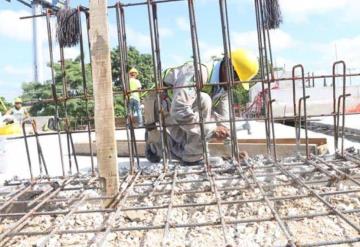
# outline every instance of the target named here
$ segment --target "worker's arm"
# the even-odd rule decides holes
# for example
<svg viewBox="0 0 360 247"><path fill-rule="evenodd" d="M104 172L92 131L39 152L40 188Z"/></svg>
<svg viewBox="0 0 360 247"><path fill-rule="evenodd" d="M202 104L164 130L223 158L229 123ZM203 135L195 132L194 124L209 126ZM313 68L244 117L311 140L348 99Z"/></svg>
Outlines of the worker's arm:
<svg viewBox="0 0 360 247"><path fill-rule="evenodd" d="M190 133L200 135L201 133L200 125L198 124L200 120L199 113L198 111L194 111L193 105L197 97L196 93L196 89L192 88L183 88L175 90L172 102L171 109L171 116L179 123L181 128ZM208 137L212 136L216 129L216 125L212 124L205 124L205 135Z"/></svg>
<svg viewBox="0 0 360 247"><path fill-rule="evenodd" d="M26 109L24 107L24 119L31 117L30 116L30 115Z"/></svg>

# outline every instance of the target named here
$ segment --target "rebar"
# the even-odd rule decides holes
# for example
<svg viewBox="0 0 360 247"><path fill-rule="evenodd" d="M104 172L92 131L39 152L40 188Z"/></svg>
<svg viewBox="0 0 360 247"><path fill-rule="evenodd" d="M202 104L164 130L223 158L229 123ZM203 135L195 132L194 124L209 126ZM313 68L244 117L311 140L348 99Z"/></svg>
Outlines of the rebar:
<svg viewBox="0 0 360 247"><path fill-rule="evenodd" d="M134 232L143 232L142 241L146 241L145 234L160 231L162 235L159 240L163 246L171 244L172 230L207 228L219 230L221 245L229 245L236 243L238 235L232 235L231 231L238 225L269 223L278 226L283 246L321 246L358 243L360 227L357 219L360 212L360 205L355 203L352 208L341 208L335 199L340 196L350 200L360 194L360 154L345 148L345 117L352 114L346 112L346 100L351 95L346 92L346 77L360 77L360 74L347 74L345 61L334 62L332 75L309 75L307 79L333 78L333 113L308 114L309 104L305 81L305 70L302 64L293 66L291 78L275 78L272 66L273 60L270 29L279 21L270 23L268 18L269 2L265 0L254 0L260 62L260 78L249 83L261 83L263 112L255 117L246 116L240 119L235 117L233 90L235 86L246 81L236 81L232 72L229 14L226 0L218 0L227 81L215 84L221 86L227 86L229 101L229 119L218 121L204 121L201 111L200 94L205 82L202 73L195 0L149 0L134 3L119 2L109 8L114 9L116 16L121 87L113 96L124 97L126 124L115 130L125 130L129 156L129 172L122 177L118 193L114 196L102 196L97 193L101 183L97 179L93 160L91 115L88 103L93 97L87 86L84 40L83 33L79 30L80 65L82 80L83 96L68 96L67 89L64 49L60 49L63 95L59 97L56 91L50 18L55 14L50 12L46 14L24 18L46 18L52 81L52 98L36 102L55 103L55 121L57 127L55 133L41 133L27 134L23 125L24 138L31 180L20 180L6 186L0 200L0 226L8 221L14 223L6 227L0 236L1 244L16 245L21 237L38 236L36 245L45 246L54 238L66 235L79 236L83 234L93 234L83 242L88 245L106 246L111 240L107 239L111 233L121 237ZM160 23L158 7L161 3L184 2L188 12L194 68L194 85L169 87L163 84L159 30ZM171 153L168 149L167 128L180 125L166 123L162 103L162 94L178 88L195 88L200 119L195 123L200 128L205 164L191 167L184 167L171 160ZM128 64L128 53L125 17L126 7L142 6L147 8L147 19L149 26L155 88L146 88L139 90L130 90L127 72ZM162 150L162 170L148 174L141 170L135 130L147 127L134 126L132 113L128 107L130 93L155 92L159 121L152 126L160 130ZM253 157L244 163L240 160L236 124L248 120L264 121L267 158ZM231 135L231 161L218 166L210 163L204 126L211 123L229 123ZM40 173L48 174L47 167L50 163L45 161L39 139L49 135L57 135L62 168L62 177L34 177L28 139L36 138ZM334 131L333 135L336 149L335 156L321 156L310 153L309 146L308 122L312 119L326 116L333 118ZM327 238L320 235L316 241L301 239L291 227L291 223L316 218L337 219L332 223L351 233L334 238ZM277 99L272 95L272 83L292 80L293 106L293 115L279 117L274 115L273 104ZM292 158L281 160L277 148L282 138L276 138L275 121L294 121L295 131L293 143L297 148ZM91 159L91 176L79 172L72 134L87 133ZM85 122L87 127L86 131L71 130L67 109L67 101L72 99L83 100L85 104ZM280 208L296 200L307 200L311 203L319 203L314 211L303 208L294 215ZM70 219L79 215L89 216L100 213L102 221L96 226L89 226L83 221L75 228L70 223ZM50 227L41 222L35 231L29 223L37 217L62 217ZM67 134L69 174L65 174L60 134ZM193 221L189 215L176 223L175 210L180 210L185 214L193 209L206 219ZM139 213L144 211L154 215L135 224L126 214L132 211ZM80 30L84 13L88 31L90 27L87 8L79 6L76 13ZM342 94L336 95L336 78L342 79ZM265 205L267 212L261 216L254 205ZM71 149L77 172L76 176L71 175L72 166ZM58 124L60 120L65 120L66 130L61 132ZM64 103L64 119L60 118L58 108ZM301 92L297 99L296 84L301 79ZM107 208L101 204L102 200L110 200ZM210 212L202 209L207 207L213 209L213 219ZM236 215L231 215L231 207L236 207ZM300 147L305 144L305 153L300 153ZM342 66L341 74L336 72L337 66ZM306 133L301 139L301 130ZM156 216L162 218L155 223ZM247 214L239 214L243 209ZM58 205L66 205L64 209ZM194 198L189 201L184 198Z"/></svg>

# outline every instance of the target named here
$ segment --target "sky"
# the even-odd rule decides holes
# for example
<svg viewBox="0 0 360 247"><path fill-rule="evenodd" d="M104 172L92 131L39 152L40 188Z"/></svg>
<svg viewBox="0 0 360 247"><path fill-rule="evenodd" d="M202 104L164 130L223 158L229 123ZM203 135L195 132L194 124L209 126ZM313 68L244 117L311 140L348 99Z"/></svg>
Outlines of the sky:
<svg viewBox="0 0 360 247"><path fill-rule="evenodd" d="M330 74L333 61L345 60L349 72L360 72L360 34L359 29L360 13L360 0L279 0L283 16L283 23L279 29L271 32L274 62L276 66L283 67L289 72L294 64L304 64L306 72L313 72L317 74ZM0 96L5 96L7 100L11 101L17 96L21 94L21 83L33 80L33 65L32 20L20 20L19 17L31 15L31 9L14 0L10 2L0 0ZM163 68L178 65L191 59L192 53L189 29L189 19L186 1L161 4L158 8L160 35L161 59ZM195 11L197 23L201 57L204 61L215 55L221 55L223 51L220 18L220 13L218 0L195 0ZM228 0L231 44L232 48L243 48L257 56L257 36L253 0ZM147 10L146 6L138 6L125 8L126 26L128 45L132 45L144 53L151 53L151 48ZM40 42L42 75L46 79L50 79L50 70L46 66L49 60L46 29L44 18L39 21ZM117 42L115 11L110 9L108 14L111 46L116 48ZM74 58L79 55L79 47L65 49L65 58ZM81 1L71 0L71 6L83 5L88 7L88 1ZM59 49L54 41L54 60L59 61ZM144 0L123 0L124 3L142 2ZM108 0L109 5L114 4L114 0ZM53 19L51 28L55 29L55 23ZM88 55L85 60L89 61Z"/></svg>

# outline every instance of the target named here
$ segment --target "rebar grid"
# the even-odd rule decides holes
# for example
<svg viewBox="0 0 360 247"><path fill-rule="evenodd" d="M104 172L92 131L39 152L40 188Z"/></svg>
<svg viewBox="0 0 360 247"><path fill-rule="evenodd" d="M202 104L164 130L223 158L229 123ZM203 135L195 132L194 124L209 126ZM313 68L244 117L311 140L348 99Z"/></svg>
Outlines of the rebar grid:
<svg viewBox="0 0 360 247"><path fill-rule="evenodd" d="M272 240L271 245L294 245L317 246L344 243L353 243L359 241L360 213L360 165L342 159L312 157L308 160L300 161L296 159L272 164L263 159L251 159L247 167L224 163L222 167L214 168L208 171L202 167L185 168L177 166L170 166L169 173L150 176L139 173L123 177L120 193L114 197L111 208L103 208L101 202L105 198L98 194L99 184L95 177L75 177L59 180L40 180L33 183L7 187L9 190L7 195L3 195L1 222L3 232L0 236L3 246L17 245L24 239L40 246L44 246L54 240L58 241L81 236L79 246L93 245L106 246L117 243L125 243L125 236L134 235L135 244L143 234L159 237L159 245L175 241L184 233L182 227L202 235L212 228L218 236L220 243L233 244L245 237L238 232L237 238L233 231L240 225L250 229L253 223L257 227L266 222L281 231L281 236L277 236L281 241ZM346 234L338 237L320 234L315 241L307 241L301 238L296 224L304 224L314 219L325 228L334 226L327 223L341 226ZM39 217L51 217L49 221L35 221ZM24 201L22 196L34 196L34 192L37 197ZM92 221L91 215L98 215L97 224ZM296 173L298 170L312 170L311 173ZM196 212L196 218L189 217L189 212ZM353 205L349 208L348 201L353 199ZM313 179L324 182L312 184ZM269 177L264 174L263 170L268 171ZM58 210L61 204L65 210ZM288 162L294 162L293 168ZM158 193L167 191L170 193Z"/></svg>
<svg viewBox="0 0 360 247"><path fill-rule="evenodd" d="M346 99L349 95L346 91L346 78L360 74L346 74L346 64L342 61L334 62L332 75L307 76L306 78L333 78L333 113L307 115L308 99L306 94L304 68L301 64L294 66L292 78L276 78L269 64L273 64L269 30L264 25L264 0L254 0L258 39L260 67L260 79L249 81L262 84L264 114L251 118L244 111L244 118L236 119L233 107L233 87L245 82L234 81L231 63L226 59L226 72L230 81L217 83L228 87L230 118L222 121L204 121L200 113L199 125L204 138L204 125L211 123L229 123L231 132L231 161L216 167L209 163L206 142L203 137L205 165L185 168L171 160L171 152L167 149L166 128L174 126L164 122L162 104L158 104L159 121L153 126L160 130L163 150L162 157L163 172L156 174L146 174L146 169L141 170L134 131L145 127L134 127L132 113L128 109L129 95L134 92L156 92L157 102L161 102L161 94L178 87L168 87L163 84L157 9L160 4L174 2L187 2L195 73L195 85L187 86L196 88L198 98L204 83L201 71L201 63L197 32L195 0L149 0L136 3L118 3L108 8L116 10L116 15L122 88L118 88L113 96L124 96L126 115L126 125L117 129L126 130L129 156L129 174L121 178L119 192L113 197L101 196L99 182L96 177L92 151L91 126L92 117L89 113L88 102L92 97L88 90L85 69L83 34L80 34L80 57L84 94L76 97L67 95L64 62L64 50L60 49L61 66L63 77L63 95L57 95L53 68L52 32L50 24L51 12L33 17L46 17L47 24L52 82L52 98L40 101L55 104L56 135L58 135L62 169L62 178L48 177L47 167L38 143L39 167L46 169L46 178L34 178L27 141L31 137L39 138L45 134L24 135L31 177L31 181L21 181L0 196L0 244L5 246L18 245L24 241L41 246L51 245L52 241L62 242L65 246L71 242L79 246L117 246L121 244L163 246L178 242L186 246L187 242L204 240L208 244L220 246L246 245L251 237L251 243L275 246L323 246L360 243L360 155L346 151L344 145L345 115L351 115L345 112ZM149 25L155 89L130 90L127 69L127 50L125 12L126 7L146 6ZM66 107L67 101L80 98L86 102L86 122L90 152L92 177L79 174L72 134L82 132L69 128ZM243 167L240 163L236 132L236 123L250 120L264 121L267 156L250 159ZM320 157L309 154L307 124L311 117L330 116L334 118L336 156ZM277 156L275 121L293 119L295 124L295 138L298 149L293 158L280 161ZM274 81L282 82L286 80L293 81L293 116L273 117L271 87ZM219 8L225 58L230 58L231 47L227 4L227 0L220 0L213 6ZM65 169L60 133L66 133L69 169ZM88 30L89 24L87 8L78 6L79 22L85 16ZM305 156L298 151L301 143L300 128L305 130ZM342 79L342 95L336 95L336 78ZM296 98L296 84L302 82L301 98ZM71 149L73 153L77 175L72 175ZM68 126L64 132L60 132L59 123L63 119ZM64 104L65 112L63 118L59 116L58 106ZM101 202L106 199L111 201L109 207L104 208ZM342 65L342 73L336 73L336 67ZM333 230L332 233L321 232L321 228Z"/></svg>

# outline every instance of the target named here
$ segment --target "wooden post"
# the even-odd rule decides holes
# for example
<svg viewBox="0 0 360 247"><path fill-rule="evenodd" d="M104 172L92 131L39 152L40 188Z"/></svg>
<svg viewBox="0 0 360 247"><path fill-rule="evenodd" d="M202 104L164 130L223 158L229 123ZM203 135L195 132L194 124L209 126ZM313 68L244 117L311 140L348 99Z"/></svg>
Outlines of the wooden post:
<svg viewBox="0 0 360 247"><path fill-rule="evenodd" d="M90 0L90 33L91 53L92 71L95 106L95 122L97 157L98 168L104 191L109 196L115 195L119 189L119 178L117 162L117 152L115 134L115 125L113 99L110 50L109 43L109 30L107 16L107 0Z"/></svg>

